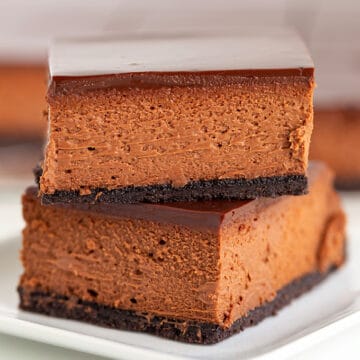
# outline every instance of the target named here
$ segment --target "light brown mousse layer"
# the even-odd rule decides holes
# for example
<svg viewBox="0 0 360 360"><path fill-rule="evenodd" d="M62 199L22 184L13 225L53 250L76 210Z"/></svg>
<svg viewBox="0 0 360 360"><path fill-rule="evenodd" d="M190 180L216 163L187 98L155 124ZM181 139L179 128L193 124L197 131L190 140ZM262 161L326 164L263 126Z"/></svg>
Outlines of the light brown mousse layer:
<svg viewBox="0 0 360 360"><path fill-rule="evenodd" d="M321 160L329 164L336 173L336 183L343 188L360 188L360 149L359 145L360 137L360 109L355 109L339 108L337 109L320 109L315 112L315 123L310 156L313 159Z"/></svg>
<svg viewBox="0 0 360 360"><path fill-rule="evenodd" d="M136 204L130 205L114 204L42 206L34 188L27 191L23 198L24 216L26 221L22 253L24 269L20 284L23 291L38 291L72 297L118 308L182 319L194 319L229 327L237 319L245 315L251 310L274 299L278 291L294 280L313 272L326 273L332 265L342 265L344 257L344 234L345 218L337 196L332 186L333 175L324 165L314 164L310 169L310 194L300 197L286 196L275 199L259 199L248 201L228 201L164 204Z"/></svg>
<svg viewBox="0 0 360 360"><path fill-rule="evenodd" d="M129 186L142 186L164 184L180 187L192 181L222 179L252 178L291 175L305 175L313 116L312 98L314 85L311 69L303 73L298 69L289 74L253 71L250 75L244 72L164 73L73 78L53 79L48 95L50 130L40 186L42 194L52 194L56 190L67 191L80 190L80 194L89 194L91 189L116 189Z"/></svg>
<svg viewBox="0 0 360 360"><path fill-rule="evenodd" d="M47 72L45 66L35 65L0 65L0 137L6 138L23 139L39 139L44 137L46 126L46 120L44 116L44 112L47 108L45 98L47 82Z"/></svg>

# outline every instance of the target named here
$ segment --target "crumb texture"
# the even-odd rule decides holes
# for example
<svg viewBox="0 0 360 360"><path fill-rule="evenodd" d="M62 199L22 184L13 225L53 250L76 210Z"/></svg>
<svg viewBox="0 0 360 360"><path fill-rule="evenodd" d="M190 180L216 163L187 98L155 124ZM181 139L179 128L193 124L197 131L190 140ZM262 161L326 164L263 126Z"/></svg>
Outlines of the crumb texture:
<svg viewBox="0 0 360 360"><path fill-rule="evenodd" d="M57 190L52 194L43 194L41 197L43 204L86 203L124 203L122 204L145 202L154 203L188 201L227 200L250 199L261 197L276 197L282 195L302 195L307 193L308 188L307 177L300 175L283 176L251 179L251 180L242 179L230 180L216 180L192 182L182 187L174 187L170 185L152 185L141 187L128 187L110 190L106 189L92 189L85 193L78 191L62 191Z"/></svg>
<svg viewBox="0 0 360 360"><path fill-rule="evenodd" d="M275 315L280 309L288 304L295 298L306 292L325 278L327 274L321 273L312 273L292 282L279 291L273 300L251 311L245 316L239 319L229 328L224 328L216 324L198 321L165 317L144 313L122 310L75 298L71 298L53 293L46 293L34 290L29 292L20 287L18 289L21 301L20 306L23 310L31 311L53 316L84 321L97 325L118 329L144 332L170 339L189 343L206 344L212 344L217 343L251 326L255 325L267 317Z"/></svg>

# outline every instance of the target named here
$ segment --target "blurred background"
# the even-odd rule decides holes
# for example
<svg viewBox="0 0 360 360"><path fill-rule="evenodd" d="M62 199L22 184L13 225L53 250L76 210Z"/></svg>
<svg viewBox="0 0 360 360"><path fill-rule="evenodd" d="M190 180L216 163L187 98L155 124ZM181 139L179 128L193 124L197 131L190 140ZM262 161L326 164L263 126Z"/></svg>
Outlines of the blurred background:
<svg viewBox="0 0 360 360"><path fill-rule="evenodd" d="M360 188L360 40L360 2L356 0L248 0L242 1L206 0L154 0L150 1L94 0L1 0L0 5L0 184L32 179L31 170L39 159L46 131L47 50L49 42L55 37L84 36L118 32L123 35L161 33L234 33L241 31L241 26L278 26L289 25L298 29L309 48L316 66L315 127L311 150L311 157L325 160L337 171L337 183L339 187L349 189Z"/></svg>

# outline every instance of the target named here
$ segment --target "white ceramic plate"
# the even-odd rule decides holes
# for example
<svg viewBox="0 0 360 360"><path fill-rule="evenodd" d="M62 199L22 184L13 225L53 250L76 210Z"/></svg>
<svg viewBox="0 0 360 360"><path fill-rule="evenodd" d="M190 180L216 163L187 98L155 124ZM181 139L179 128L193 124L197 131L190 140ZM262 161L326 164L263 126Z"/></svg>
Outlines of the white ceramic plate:
<svg viewBox="0 0 360 360"><path fill-rule="evenodd" d="M183 344L143 334L106 329L74 321L58 319L24 312L17 309L18 299L16 288L21 269L18 257L21 240L19 235L22 224L18 190L11 191L0 191L0 198L6 200L0 203L0 218L2 222L0 230L0 331L13 335L108 357L123 359L137 359L145 357L151 359L179 359L183 358L202 359L246 359L253 358L280 359L296 353L350 326L360 323L360 221L360 194L349 193L344 196L344 204L349 216L348 237L349 243L347 264L339 271L331 276L311 292L294 301L291 305L285 308L276 316L267 319L255 327L251 328L216 345L206 346Z"/></svg>

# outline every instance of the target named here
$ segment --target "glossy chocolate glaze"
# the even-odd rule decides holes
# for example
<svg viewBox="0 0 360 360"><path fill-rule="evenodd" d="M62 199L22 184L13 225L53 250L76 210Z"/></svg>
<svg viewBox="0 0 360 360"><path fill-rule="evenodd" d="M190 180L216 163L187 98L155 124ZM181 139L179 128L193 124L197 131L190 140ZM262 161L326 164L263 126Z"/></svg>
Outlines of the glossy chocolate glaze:
<svg viewBox="0 0 360 360"><path fill-rule="evenodd" d="M87 76L111 74L185 72L240 71L250 69L280 69L313 68L313 63L306 47L298 34L291 29L286 27L264 28L258 26L254 27L243 26L236 33L228 34L214 34L198 32L194 33L177 33L169 37L167 32L128 37L123 34L110 34L100 37L90 37L67 39L59 39L50 46L49 54L50 72L51 76Z"/></svg>
<svg viewBox="0 0 360 360"><path fill-rule="evenodd" d="M135 204L127 204L105 203L87 204L83 203L79 204L63 204L47 205L65 208L74 211L78 211L90 213L95 213L98 215L117 217L134 218L162 223L170 223L187 226L193 228L214 231L218 230L223 221L241 211L244 206L248 206L252 203L258 202L257 200L237 201L230 201L221 200L217 201L189 202L183 202L160 204L141 203ZM37 196L38 190L35 186L27 189L26 194L35 197Z"/></svg>
<svg viewBox="0 0 360 360"><path fill-rule="evenodd" d="M91 212L105 216L143 219L160 223L171 223L186 226L192 228L213 231L218 231L220 225L238 216L242 213L248 214L253 211L256 212L263 208L280 201L282 197L277 198L259 198L252 200L223 200L158 203L145 203L127 204L102 202L90 203L65 203L45 204L48 206L62 207L74 211L78 211ZM321 163L314 161L309 164L309 181L310 185L316 178L323 167ZM26 194L34 197L38 196L38 188L34 186L26 189ZM41 173L41 169L37 168L34 170L37 181Z"/></svg>
<svg viewBox="0 0 360 360"><path fill-rule="evenodd" d="M247 69L220 71L182 72L143 72L125 73L105 75L79 76L53 76L50 83L48 95L51 97L57 94L65 94L69 92L84 92L98 89L111 88L145 88L154 89L162 87L198 87L217 86L235 84L250 84L260 78L266 83L290 83L296 81L313 81L314 69L298 67L299 68L275 69Z"/></svg>

